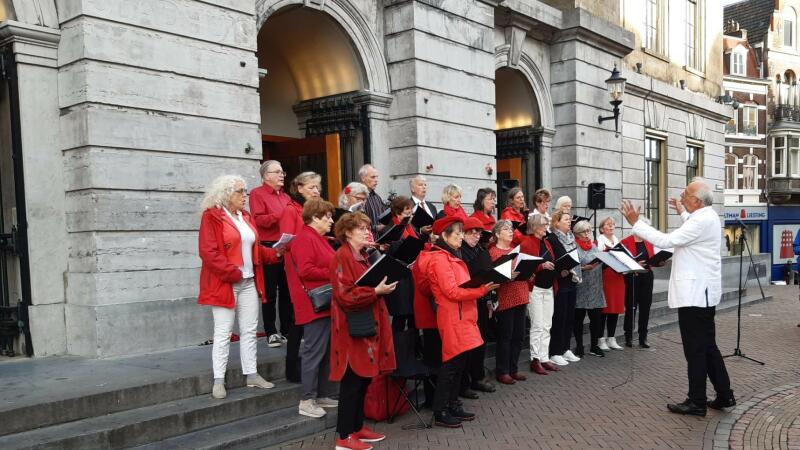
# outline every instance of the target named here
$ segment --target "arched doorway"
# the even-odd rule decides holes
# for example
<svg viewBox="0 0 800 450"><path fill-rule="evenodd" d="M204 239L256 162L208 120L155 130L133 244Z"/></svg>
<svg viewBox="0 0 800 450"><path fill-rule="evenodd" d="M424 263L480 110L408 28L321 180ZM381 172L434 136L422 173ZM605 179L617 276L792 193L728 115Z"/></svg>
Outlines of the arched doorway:
<svg viewBox="0 0 800 450"><path fill-rule="evenodd" d="M527 197L536 189L542 186L540 159L542 129L541 118L536 97L528 81L520 71L506 67L501 67L495 71L496 109L496 145L498 197L500 211L505 207L505 191L516 185L521 186Z"/></svg>
<svg viewBox="0 0 800 450"><path fill-rule="evenodd" d="M330 200L338 195L343 181L355 180L358 167L370 160L369 121L367 114L368 87L364 67L347 32L329 15L316 9L293 6L289 6L272 13L260 29L258 40L258 57L260 72L261 126L264 158L281 160L289 180L302 170L312 170L323 175L323 195Z"/></svg>

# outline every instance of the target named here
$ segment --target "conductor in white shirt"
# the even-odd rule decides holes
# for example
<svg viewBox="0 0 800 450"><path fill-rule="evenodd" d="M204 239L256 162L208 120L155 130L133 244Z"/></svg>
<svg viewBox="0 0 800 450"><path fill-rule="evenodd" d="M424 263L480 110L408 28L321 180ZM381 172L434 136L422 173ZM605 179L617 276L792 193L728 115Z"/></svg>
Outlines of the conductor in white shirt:
<svg viewBox="0 0 800 450"><path fill-rule="evenodd" d="M678 309L679 325L685 357L687 362L689 387L688 398L682 403L666 405L670 411L677 414L705 416L707 408L720 409L731 407L736 404L726 367L715 340L715 308L721 297L721 225L718 214L712 209L713 197L711 189L706 182L696 177L681 194L681 200L671 199L670 204L680 215L683 223L679 229L667 234L663 233L639 220L639 208L634 208L630 201L624 200L620 209L623 215L632 226L632 233L660 248L674 248L668 292L668 307ZM710 379L716 392L716 400L706 401L706 376Z"/></svg>

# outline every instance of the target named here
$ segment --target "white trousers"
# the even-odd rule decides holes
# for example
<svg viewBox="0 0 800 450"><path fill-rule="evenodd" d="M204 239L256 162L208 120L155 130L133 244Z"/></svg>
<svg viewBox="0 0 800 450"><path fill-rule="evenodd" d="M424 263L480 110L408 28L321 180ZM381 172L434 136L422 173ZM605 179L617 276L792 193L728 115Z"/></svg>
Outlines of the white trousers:
<svg viewBox="0 0 800 450"><path fill-rule="evenodd" d="M212 306L212 310L214 322L214 334L212 352L212 359L214 378L219 379L224 378L230 350L230 337L233 330L235 316L238 316L238 324L240 339L240 356L243 374L248 375L257 373L257 351L256 334L259 316L261 310L257 292L255 285L254 278L248 278L234 284L233 289L235 301L235 307L231 309L223 307Z"/></svg>
<svg viewBox="0 0 800 450"><path fill-rule="evenodd" d="M550 331L552 324L552 320L554 308L554 298L552 289L544 289L534 286L532 291L529 295L529 302L527 306L528 313L531 321L530 336L530 354L531 360L537 359L541 362L549 362Z"/></svg>

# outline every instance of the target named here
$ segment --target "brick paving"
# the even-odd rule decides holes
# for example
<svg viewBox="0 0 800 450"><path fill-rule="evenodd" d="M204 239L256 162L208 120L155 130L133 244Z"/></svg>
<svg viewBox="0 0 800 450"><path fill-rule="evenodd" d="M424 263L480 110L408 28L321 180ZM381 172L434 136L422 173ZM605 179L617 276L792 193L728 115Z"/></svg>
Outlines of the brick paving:
<svg viewBox="0 0 800 450"><path fill-rule="evenodd" d="M767 362L765 367L737 357L725 359L739 406L728 414L711 410L706 418L679 416L666 412L665 403L684 400L687 388L686 369L677 326L650 335L652 350L613 351L604 358L589 356L557 373L546 376L529 375L528 381L501 387L494 394L483 394L479 400L465 400L467 409L477 413L477 419L460 429L402 430L402 425L414 422L414 414L408 414L392 424L373 424L375 429L388 435L388 439L375 445L375 449L433 449L626 448L679 448L696 449L740 448L800 448L800 361L800 327L800 306L797 287L769 287L774 300L742 308L742 349L745 354ZM724 355L731 353L736 343L736 309L717 316L718 343ZM334 432L330 430L323 434L281 445L280 450L333 448ZM424 410L424 418L430 418L430 411ZM713 398L710 382L709 397Z"/></svg>

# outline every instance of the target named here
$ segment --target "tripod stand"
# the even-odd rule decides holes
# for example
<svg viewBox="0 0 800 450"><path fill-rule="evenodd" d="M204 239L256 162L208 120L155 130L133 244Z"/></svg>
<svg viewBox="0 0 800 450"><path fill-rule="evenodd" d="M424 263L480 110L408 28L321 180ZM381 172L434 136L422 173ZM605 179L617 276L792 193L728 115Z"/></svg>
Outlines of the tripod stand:
<svg viewBox="0 0 800 450"><path fill-rule="evenodd" d="M766 363L747 356L742 352L740 347L741 337L741 320L742 298L742 283L743 261L744 252L746 248L750 262L750 267L753 271L756 277L763 301L765 297L759 276L755 266L752 254L745 233L747 229L746 225L740 220L738 220L741 230L739 238L740 242L739 275L738 294L737 321L737 335L736 346L732 354L722 356L725 358L736 356L749 360L762 365Z"/></svg>

